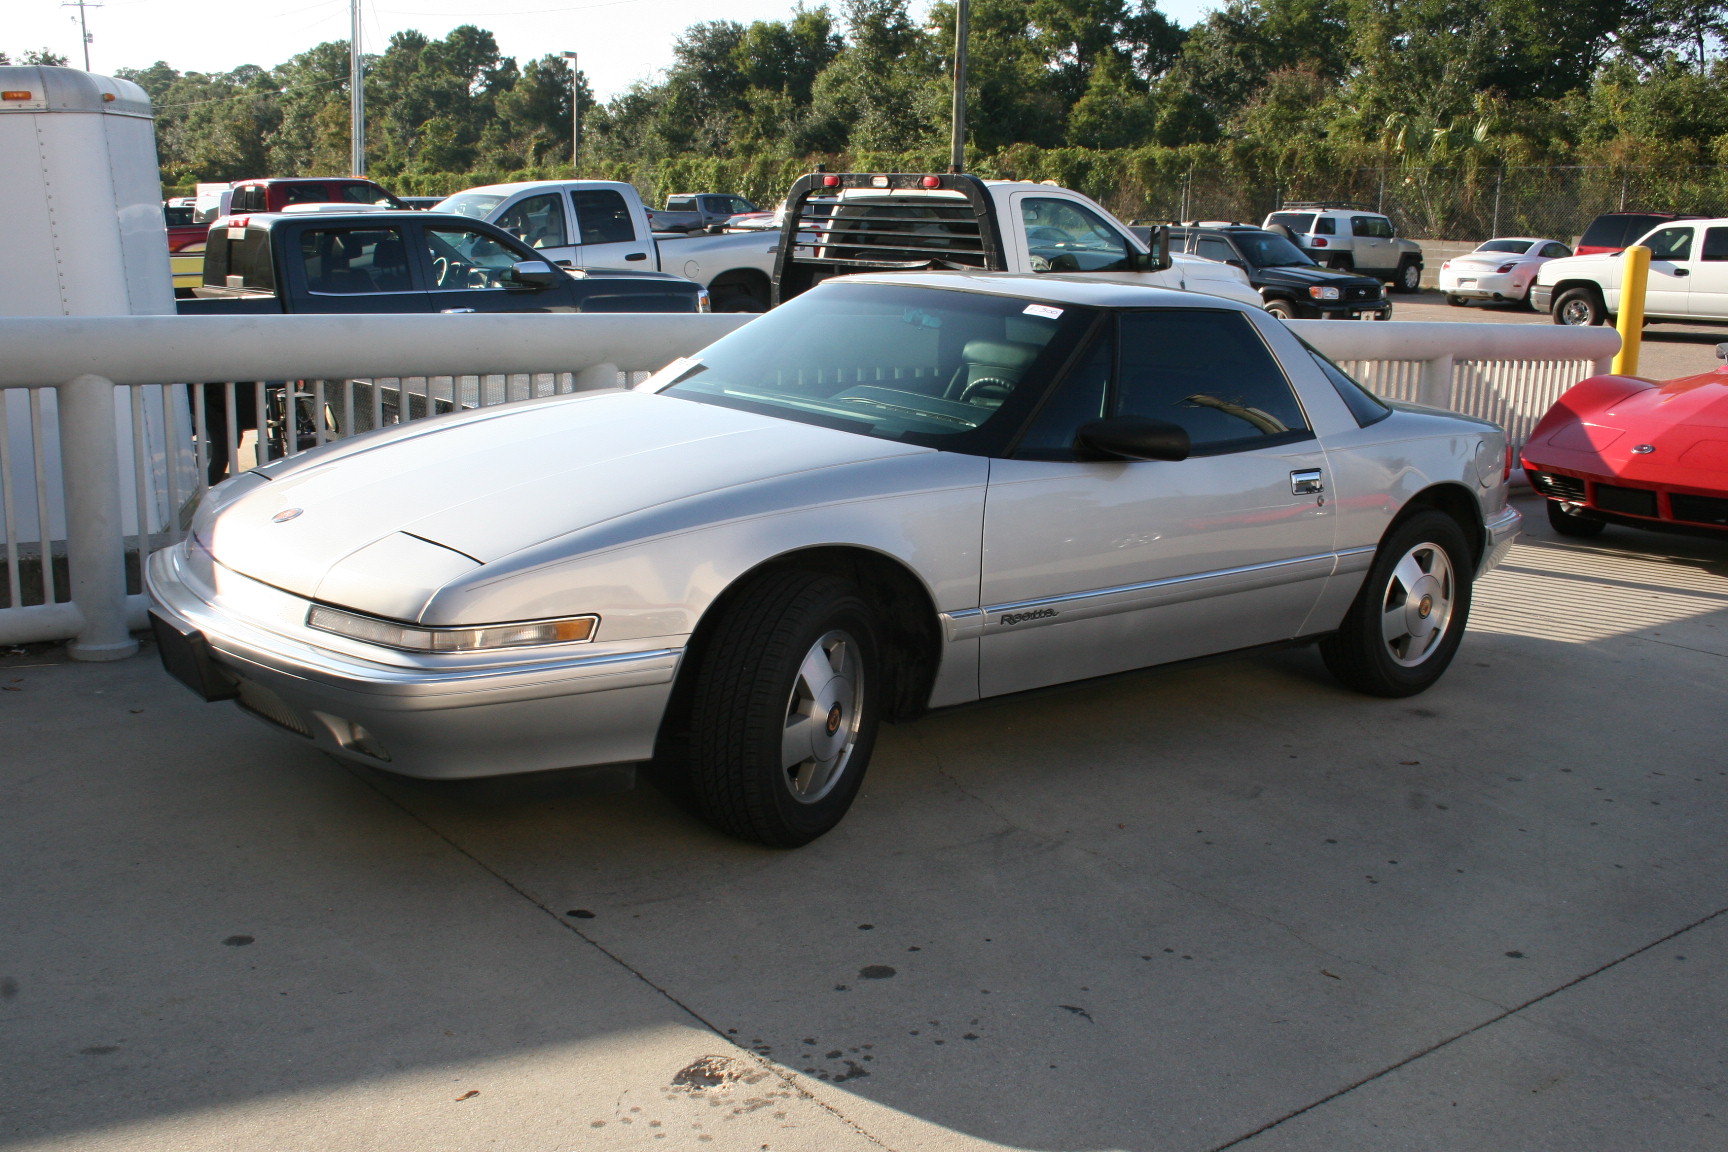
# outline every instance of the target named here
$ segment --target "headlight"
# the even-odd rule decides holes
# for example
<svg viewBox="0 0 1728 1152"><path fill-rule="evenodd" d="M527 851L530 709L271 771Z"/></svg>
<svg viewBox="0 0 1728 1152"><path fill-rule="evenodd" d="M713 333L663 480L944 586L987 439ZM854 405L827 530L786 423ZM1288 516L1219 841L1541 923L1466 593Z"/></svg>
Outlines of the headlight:
<svg viewBox="0 0 1728 1152"><path fill-rule="evenodd" d="M1318 300L1337 300L1341 298L1341 290L1334 286L1321 286L1317 285L1309 287L1308 291L1311 298Z"/></svg>
<svg viewBox="0 0 1728 1152"><path fill-rule="evenodd" d="M384 646L418 652L464 652L579 642L591 639L598 626L598 616L591 615L551 620L496 624L461 628L420 627L352 613L316 604L310 611L306 620L308 627Z"/></svg>
<svg viewBox="0 0 1728 1152"><path fill-rule="evenodd" d="M698 307L697 311L700 313L712 313L711 295L706 288L699 290L698 297Z"/></svg>

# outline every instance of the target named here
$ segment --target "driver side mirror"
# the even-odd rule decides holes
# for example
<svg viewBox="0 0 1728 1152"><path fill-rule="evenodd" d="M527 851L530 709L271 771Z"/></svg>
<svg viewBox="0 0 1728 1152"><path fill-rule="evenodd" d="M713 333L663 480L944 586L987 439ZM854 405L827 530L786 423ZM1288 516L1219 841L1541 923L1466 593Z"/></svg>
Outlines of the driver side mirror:
<svg viewBox="0 0 1728 1152"><path fill-rule="evenodd" d="M1150 229L1146 241L1149 251L1145 253L1133 252L1131 260L1131 271L1148 272L1165 270L1171 266L1169 230L1167 225L1159 225Z"/></svg>
<svg viewBox="0 0 1728 1152"><path fill-rule="evenodd" d="M1187 458L1191 450L1190 436L1185 429L1173 423L1149 417L1117 416L1090 422L1081 426L1076 433L1075 448L1081 460L1100 460L1179 461Z"/></svg>
<svg viewBox="0 0 1728 1152"><path fill-rule="evenodd" d="M536 289L548 287L556 283L563 274L545 260L522 260L513 264L506 276L506 280L515 285Z"/></svg>

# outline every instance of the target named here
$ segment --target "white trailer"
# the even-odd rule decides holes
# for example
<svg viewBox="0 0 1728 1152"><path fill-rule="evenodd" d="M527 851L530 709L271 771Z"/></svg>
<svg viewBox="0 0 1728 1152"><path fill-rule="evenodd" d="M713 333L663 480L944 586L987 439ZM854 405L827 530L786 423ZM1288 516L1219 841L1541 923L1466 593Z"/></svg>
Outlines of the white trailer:
<svg viewBox="0 0 1728 1152"><path fill-rule="evenodd" d="M7 252L7 275L0 279L0 317L172 315L175 311L151 106L147 94L135 83L64 67L0 66L0 230L0 250ZM53 386L36 389L6 389L0 408L0 539L6 543L7 600L19 589L18 569L30 573L24 599L47 583L66 539L66 493L79 486L64 484L59 396ZM116 512L124 535L136 538L168 529L178 512L169 499L168 468L174 467L179 492L193 491L189 420L183 397L158 386L113 390L121 501Z"/></svg>

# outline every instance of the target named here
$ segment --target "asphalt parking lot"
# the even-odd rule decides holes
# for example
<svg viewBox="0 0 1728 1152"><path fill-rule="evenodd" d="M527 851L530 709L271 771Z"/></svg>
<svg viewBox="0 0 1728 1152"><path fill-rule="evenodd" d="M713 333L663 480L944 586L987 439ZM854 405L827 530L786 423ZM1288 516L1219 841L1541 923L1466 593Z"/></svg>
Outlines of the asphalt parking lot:
<svg viewBox="0 0 1728 1152"><path fill-rule="evenodd" d="M0 1148L33 1150L772 1149L1465 1150L1728 1147L1728 751L1728 542L1610 529L1592 542L1556 539L1527 497L1525 539L1479 589L1470 635L1444 681L1409 701L1367 699L1338 688L1309 649L1136 673L948 711L885 730L862 797L840 829L802 851L778 853L721 839L650 787L607 797L415 786L325 760L227 705L203 705L144 656L112 665L72 665L47 649L0 656L0 836L7 848L0 935ZM1651 341L1684 372L1713 366L1712 333L1683 330ZM1459 312L1423 297L1398 301L1403 319Z"/></svg>

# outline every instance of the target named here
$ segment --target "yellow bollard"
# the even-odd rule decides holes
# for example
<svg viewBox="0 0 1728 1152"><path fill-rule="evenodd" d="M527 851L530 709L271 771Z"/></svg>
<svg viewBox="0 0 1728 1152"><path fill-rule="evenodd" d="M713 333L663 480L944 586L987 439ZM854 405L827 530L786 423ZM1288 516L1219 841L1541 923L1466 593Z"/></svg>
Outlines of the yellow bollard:
<svg viewBox="0 0 1728 1152"><path fill-rule="evenodd" d="M1611 368L1612 374L1635 376L1638 370L1648 272L1652 251L1644 245L1632 245L1625 250L1619 308L1616 327L1621 339L1621 348L1614 358Z"/></svg>

